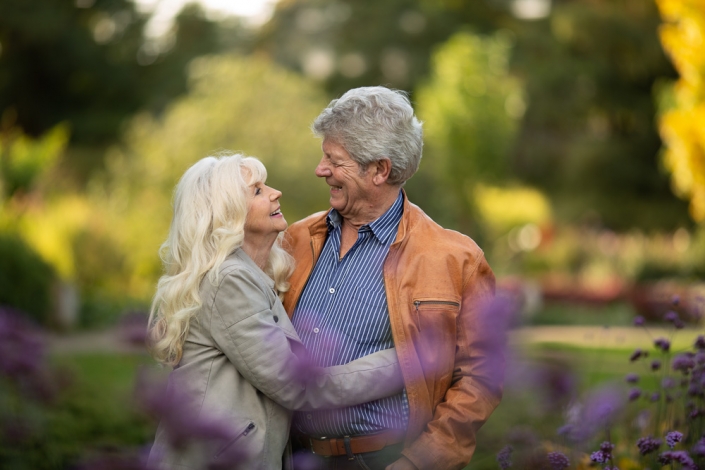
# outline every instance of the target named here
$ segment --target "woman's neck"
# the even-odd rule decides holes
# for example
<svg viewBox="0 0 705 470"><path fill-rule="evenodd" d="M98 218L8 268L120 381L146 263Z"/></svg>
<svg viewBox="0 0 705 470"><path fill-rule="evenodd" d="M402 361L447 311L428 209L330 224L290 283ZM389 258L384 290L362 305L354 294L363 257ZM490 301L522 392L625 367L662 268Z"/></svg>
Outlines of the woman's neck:
<svg viewBox="0 0 705 470"><path fill-rule="evenodd" d="M276 237L269 239L263 239L258 237L254 240L250 239L246 236L241 247L246 254L264 271L266 267L272 247L276 239Z"/></svg>

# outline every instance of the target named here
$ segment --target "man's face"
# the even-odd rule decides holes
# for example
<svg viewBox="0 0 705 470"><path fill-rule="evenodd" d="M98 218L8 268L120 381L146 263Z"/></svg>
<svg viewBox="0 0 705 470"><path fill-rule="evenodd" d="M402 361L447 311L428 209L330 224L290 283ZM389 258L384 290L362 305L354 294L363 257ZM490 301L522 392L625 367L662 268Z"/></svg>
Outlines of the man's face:
<svg viewBox="0 0 705 470"><path fill-rule="evenodd" d="M370 205L368 200L373 193L372 172L361 169L360 165L352 159L343 146L327 138L322 144L323 156L314 173L319 177L324 178L330 187L330 203L344 218L353 219L365 213L366 207Z"/></svg>

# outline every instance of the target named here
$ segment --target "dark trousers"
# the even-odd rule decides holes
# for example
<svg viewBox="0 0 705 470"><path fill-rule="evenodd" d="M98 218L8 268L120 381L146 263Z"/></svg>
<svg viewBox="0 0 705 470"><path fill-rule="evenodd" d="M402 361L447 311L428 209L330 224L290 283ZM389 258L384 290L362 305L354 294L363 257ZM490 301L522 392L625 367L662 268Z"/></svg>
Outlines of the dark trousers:
<svg viewBox="0 0 705 470"><path fill-rule="evenodd" d="M332 457L324 457L314 454L310 450L303 448L298 448L293 438L293 454L294 470L384 470L386 466L392 463L400 458L404 443L400 443L388 446L378 451L358 454L354 454L353 460L349 460L348 456L345 455Z"/></svg>

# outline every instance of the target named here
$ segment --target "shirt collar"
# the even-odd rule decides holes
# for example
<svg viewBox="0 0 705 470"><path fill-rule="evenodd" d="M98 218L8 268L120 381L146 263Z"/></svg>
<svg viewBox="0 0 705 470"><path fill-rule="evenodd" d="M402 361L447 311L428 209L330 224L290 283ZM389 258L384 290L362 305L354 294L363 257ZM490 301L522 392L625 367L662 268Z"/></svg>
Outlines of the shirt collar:
<svg viewBox="0 0 705 470"><path fill-rule="evenodd" d="M400 190L398 196L392 206L381 216L369 224L364 225L360 228L360 232L371 231L378 240L382 243L388 245L393 241L398 225L402 218L403 212L404 193ZM337 210L331 209L326 218L329 233L342 224L343 219Z"/></svg>

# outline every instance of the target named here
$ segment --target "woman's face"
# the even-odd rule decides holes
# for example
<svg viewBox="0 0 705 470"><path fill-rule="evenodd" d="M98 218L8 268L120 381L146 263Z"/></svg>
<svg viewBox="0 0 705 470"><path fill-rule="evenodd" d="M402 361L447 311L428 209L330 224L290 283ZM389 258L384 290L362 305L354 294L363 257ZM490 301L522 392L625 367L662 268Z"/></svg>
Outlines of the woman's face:
<svg viewBox="0 0 705 470"><path fill-rule="evenodd" d="M245 223L245 234L247 238L256 237L266 237L270 235L276 235L287 228L287 223L280 209L279 199L283 193L268 186L261 182L257 182L249 187L248 202L248 210Z"/></svg>

